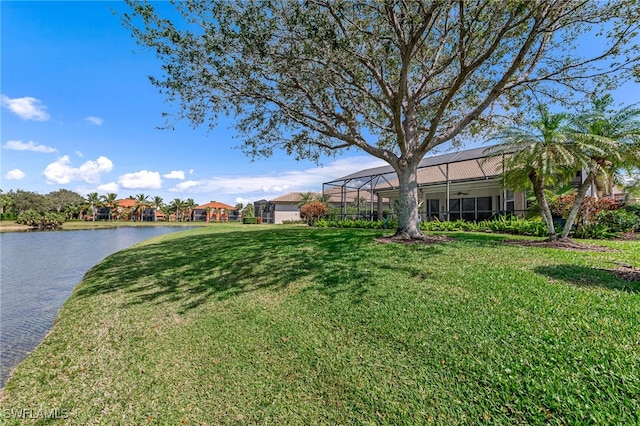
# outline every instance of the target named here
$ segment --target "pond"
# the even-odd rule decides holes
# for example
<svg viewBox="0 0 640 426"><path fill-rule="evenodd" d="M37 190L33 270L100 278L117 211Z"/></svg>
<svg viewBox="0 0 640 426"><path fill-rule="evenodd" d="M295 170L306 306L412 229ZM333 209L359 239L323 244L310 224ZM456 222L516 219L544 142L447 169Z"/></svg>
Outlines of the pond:
<svg viewBox="0 0 640 426"><path fill-rule="evenodd" d="M109 255L155 236L188 229L184 227L155 226L151 227L124 227L94 230L0 233L0 387L4 385L12 369L43 340L52 325L59 310L88 270Z"/></svg>

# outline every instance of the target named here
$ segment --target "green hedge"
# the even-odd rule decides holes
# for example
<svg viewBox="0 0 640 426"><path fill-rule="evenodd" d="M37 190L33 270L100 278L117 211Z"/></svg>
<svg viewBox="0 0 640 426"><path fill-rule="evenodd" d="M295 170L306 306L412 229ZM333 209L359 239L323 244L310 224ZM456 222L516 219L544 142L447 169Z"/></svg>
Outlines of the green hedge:
<svg viewBox="0 0 640 426"><path fill-rule="evenodd" d="M258 218L254 217L245 217L242 219L242 223L245 224L258 224Z"/></svg>
<svg viewBox="0 0 640 426"><path fill-rule="evenodd" d="M3 220L14 221L18 218L18 214L14 213L0 213L0 220Z"/></svg>
<svg viewBox="0 0 640 426"><path fill-rule="evenodd" d="M521 235L542 236L547 236L547 231L546 226L539 220L522 219L514 217L499 217L492 220L487 220L479 222L469 222L461 220L445 222L437 221L421 222L421 230L434 232L443 231L466 231L489 232L498 232ZM315 222L315 226L320 227L353 228L386 229L394 229L398 226L396 221L341 220L321 219Z"/></svg>

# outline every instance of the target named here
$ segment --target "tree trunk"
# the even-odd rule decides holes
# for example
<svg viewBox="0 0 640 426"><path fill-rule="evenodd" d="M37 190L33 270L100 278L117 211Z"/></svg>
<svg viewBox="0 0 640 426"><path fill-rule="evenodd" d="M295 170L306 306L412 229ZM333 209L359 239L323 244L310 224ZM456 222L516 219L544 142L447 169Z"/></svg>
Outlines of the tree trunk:
<svg viewBox="0 0 640 426"><path fill-rule="evenodd" d="M420 229L418 206L419 206L417 184L417 169L418 163L407 162L401 160L399 167L396 171L399 179L399 196L398 221L398 227L395 235L407 239L425 239Z"/></svg>
<svg viewBox="0 0 640 426"><path fill-rule="evenodd" d="M555 230L555 226L553 220L552 214L544 193L544 185L535 175L533 176L530 175L530 179L532 182L534 189L534 193L540 209L542 217L547 227L550 241L558 240L558 236Z"/></svg>
<svg viewBox="0 0 640 426"><path fill-rule="evenodd" d="M566 222L565 227L562 233L562 238L568 238L572 228L574 222L578 214L581 207L582 202L589 188L592 184L595 178L595 173L590 172L584 182L580 186L573 205Z"/></svg>

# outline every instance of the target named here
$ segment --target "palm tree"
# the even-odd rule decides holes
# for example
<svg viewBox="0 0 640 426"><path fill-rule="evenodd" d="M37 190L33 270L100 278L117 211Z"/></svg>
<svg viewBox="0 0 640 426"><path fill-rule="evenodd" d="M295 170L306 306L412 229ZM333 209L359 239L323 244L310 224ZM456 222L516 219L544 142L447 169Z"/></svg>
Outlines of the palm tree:
<svg viewBox="0 0 640 426"><path fill-rule="evenodd" d="M184 210L185 206L185 202L177 198L170 203L171 210L175 212L176 217L176 221L181 221L182 211Z"/></svg>
<svg viewBox="0 0 640 426"><path fill-rule="evenodd" d="M504 155L503 171L505 184L516 190L522 190L532 186L543 219L547 227L550 241L558 238L545 191L548 187L557 185L565 182L575 175L576 165L579 167L586 159L584 154L580 153L566 136L564 125L567 118L567 114L551 114L545 106L541 105L537 108L540 115L538 119L527 123L525 128L513 127L502 129L494 138L504 141L491 151L497 155Z"/></svg>
<svg viewBox="0 0 640 426"><path fill-rule="evenodd" d="M151 204L151 205L154 209L155 210L161 210L164 204L163 199L163 198L159 196L155 196ZM157 221L157 216L158 215L154 214L154 220Z"/></svg>
<svg viewBox="0 0 640 426"><path fill-rule="evenodd" d="M300 196L299 200L297 204L298 207L302 207L302 206L310 203L316 201L320 201L320 198L317 193L311 192L307 192L305 193L301 193Z"/></svg>
<svg viewBox="0 0 640 426"><path fill-rule="evenodd" d="M145 210L149 205L148 197L149 196L142 193L136 195L134 199L136 200L135 209L136 209L138 213L139 221L143 221L143 214Z"/></svg>
<svg viewBox="0 0 640 426"><path fill-rule="evenodd" d="M197 204L192 198L188 198L185 202L184 209L188 211L189 213L190 220L192 219L191 215L193 208L197 206Z"/></svg>
<svg viewBox="0 0 640 426"><path fill-rule="evenodd" d="M562 234L562 238L568 238L570 232L583 200L596 178L601 177L611 188L616 183L623 182L619 173L621 169L630 170L640 164L640 109L637 104L628 106L618 111L610 109L614 99L608 94L594 100L593 108L585 113L573 117L569 126L569 134L575 143L581 147L587 156L588 160L585 164L586 177L580 186Z"/></svg>
<svg viewBox="0 0 640 426"><path fill-rule="evenodd" d="M108 193L108 194L101 197L101 199L105 206L109 208L108 215L108 220L111 221L112 215L111 217L112 211L116 206L117 196L117 194L113 193Z"/></svg>
<svg viewBox="0 0 640 426"><path fill-rule="evenodd" d="M96 215L97 209L101 204L101 199L97 192L92 192L94 193L89 193L86 198L86 200L92 212L92 220L95 221L96 219Z"/></svg>

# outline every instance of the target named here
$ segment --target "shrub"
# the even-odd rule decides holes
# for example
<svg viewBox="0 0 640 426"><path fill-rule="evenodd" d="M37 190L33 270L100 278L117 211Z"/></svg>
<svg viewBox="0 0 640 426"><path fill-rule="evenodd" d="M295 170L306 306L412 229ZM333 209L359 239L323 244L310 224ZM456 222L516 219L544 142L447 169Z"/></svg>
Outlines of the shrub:
<svg viewBox="0 0 640 426"><path fill-rule="evenodd" d="M553 217L566 219L575 201L576 194L567 194L554 197L548 203Z"/></svg>
<svg viewBox="0 0 640 426"><path fill-rule="evenodd" d="M313 225L317 227L351 228L381 229L392 229L397 227L397 222L393 221L373 221L362 219L352 220L354 219L336 220L323 218L315 221Z"/></svg>
<svg viewBox="0 0 640 426"><path fill-rule="evenodd" d="M596 224L588 224L578 227L573 235L577 238L581 238L586 239L586 238L593 239L606 239L614 236L614 234L610 232L606 225L602 224L594 223Z"/></svg>
<svg viewBox="0 0 640 426"><path fill-rule="evenodd" d="M309 225L313 225L316 220L327 217L328 213L328 208L326 204L319 201L315 201L304 205L300 209L300 215L301 219L305 221Z"/></svg>
<svg viewBox="0 0 640 426"><path fill-rule="evenodd" d="M16 223L26 225L40 229L55 229L61 226L65 219L63 215L50 212L43 214L39 213L34 210L28 210L21 213L16 220Z"/></svg>
<svg viewBox="0 0 640 426"><path fill-rule="evenodd" d="M0 220L3 220L14 221L17 219L18 215L15 213L1 213L0 216Z"/></svg>
<svg viewBox="0 0 640 426"><path fill-rule="evenodd" d="M578 224L586 224L593 223L595 219L595 215L600 211L607 210L615 210L620 208L620 203L616 200L609 197L597 198L590 196L585 196L581 203L576 222ZM563 195L554 198L549 202L549 206L554 217L566 219L575 201L575 194Z"/></svg>
<svg viewBox="0 0 640 426"><path fill-rule="evenodd" d="M598 212L595 216L595 224L605 226L610 232L630 232L640 229L640 218L631 212L623 209L616 210L605 210Z"/></svg>
<svg viewBox="0 0 640 426"><path fill-rule="evenodd" d="M640 219L640 204L628 204L621 208L624 210L628 212L630 212L634 214Z"/></svg>
<svg viewBox="0 0 640 426"><path fill-rule="evenodd" d="M542 237L547 235L548 231L545 224L538 220L528 219L524 219L512 216L508 217L504 216L499 216L491 220L484 221L479 224L480 226L492 231L520 235L538 236Z"/></svg>
<svg viewBox="0 0 640 426"><path fill-rule="evenodd" d="M245 224L258 224L258 218L254 217L243 217L242 219L242 223Z"/></svg>

